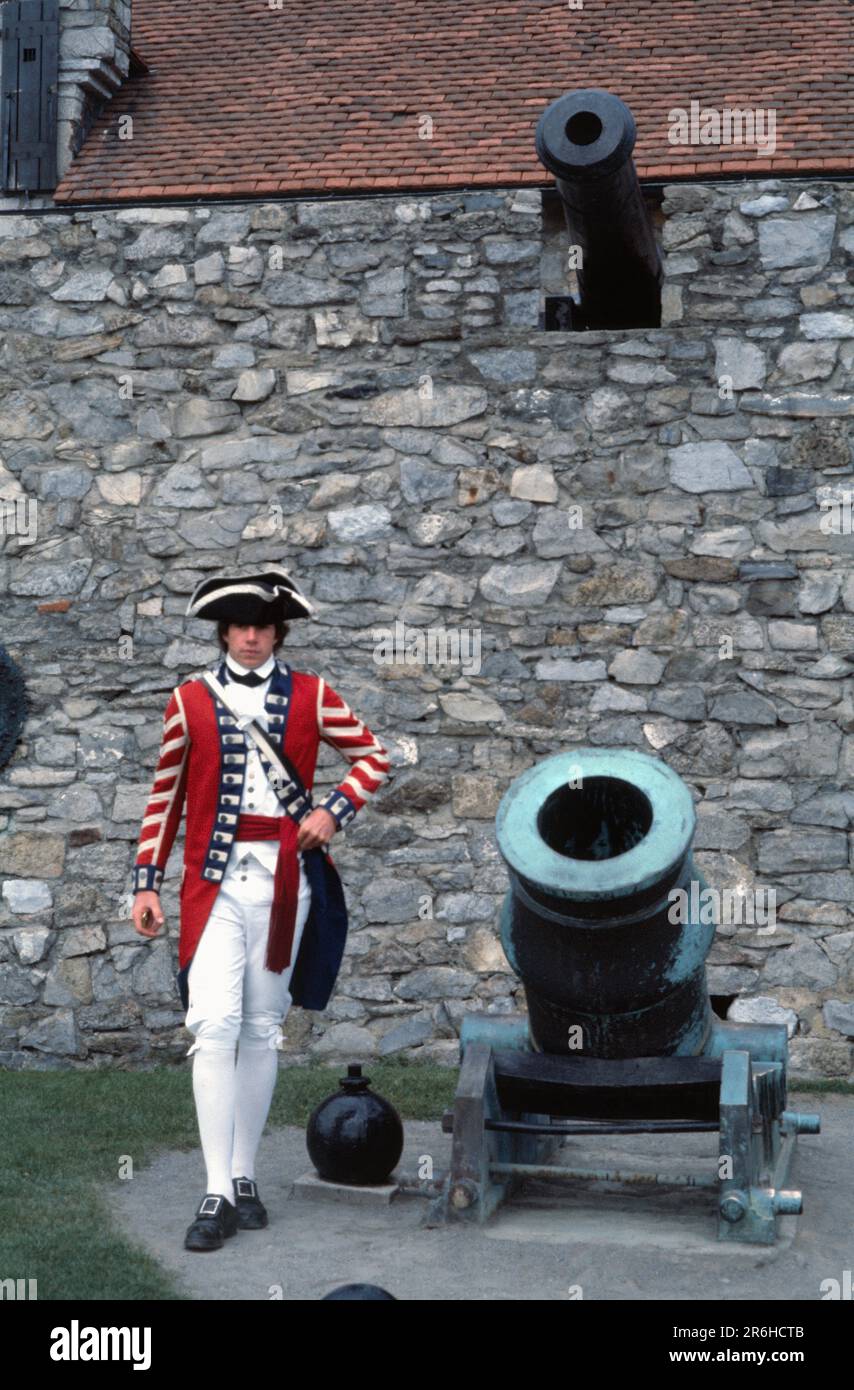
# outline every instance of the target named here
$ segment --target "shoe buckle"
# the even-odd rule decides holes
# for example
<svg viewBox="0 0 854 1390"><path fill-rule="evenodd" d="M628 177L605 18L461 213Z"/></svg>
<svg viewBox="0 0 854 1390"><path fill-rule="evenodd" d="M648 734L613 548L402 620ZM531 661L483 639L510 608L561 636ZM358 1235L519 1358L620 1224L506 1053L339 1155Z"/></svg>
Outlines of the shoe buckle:
<svg viewBox="0 0 854 1390"><path fill-rule="evenodd" d="M206 1196L200 1205L198 1215L215 1216L219 1214L220 1207L223 1200L222 1196Z"/></svg>
<svg viewBox="0 0 854 1390"><path fill-rule="evenodd" d="M254 1180L240 1178L234 1180L235 1184L236 1194L239 1197L254 1197Z"/></svg>

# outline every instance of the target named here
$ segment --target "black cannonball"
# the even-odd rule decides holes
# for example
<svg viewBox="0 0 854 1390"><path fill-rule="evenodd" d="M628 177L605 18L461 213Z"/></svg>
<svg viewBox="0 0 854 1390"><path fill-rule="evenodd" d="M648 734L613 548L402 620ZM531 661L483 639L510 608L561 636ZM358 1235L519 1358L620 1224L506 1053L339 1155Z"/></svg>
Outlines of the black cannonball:
<svg viewBox="0 0 854 1390"><path fill-rule="evenodd" d="M389 1102L369 1089L370 1078L362 1076L360 1064L349 1064L347 1076L341 1079L339 1091L328 1097L316 1107L308 1121L306 1136L309 1155L320 1177L326 1181L355 1185L381 1184L388 1181L401 1156L404 1140L403 1127L398 1113Z"/></svg>
<svg viewBox="0 0 854 1390"><path fill-rule="evenodd" d="M320 1301L383 1301L387 1300L397 1301L391 1293L376 1285L364 1283L354 1283L340 1286L329 1293Z"/></svg>

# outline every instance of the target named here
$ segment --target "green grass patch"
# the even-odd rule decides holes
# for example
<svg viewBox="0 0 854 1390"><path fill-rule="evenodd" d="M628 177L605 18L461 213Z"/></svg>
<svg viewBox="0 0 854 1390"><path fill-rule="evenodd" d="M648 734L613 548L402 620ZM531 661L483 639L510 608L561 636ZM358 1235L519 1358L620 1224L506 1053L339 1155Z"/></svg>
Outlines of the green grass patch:
<svg viewBox="0 0 854 1390"><path fill-rule="evenodd" d="M0 1072L0 1278L37 1279L39 1300L158 1300L183 1298L171 1277L141 1248L113 1227L99 1192L118 1186L122 1162L130 1158L136 1171L145 1167L159 1150L198 1150L199 1143L190 1069L164 1066L146 1072L100 1071ZM362 1066L374 1089L392 1102L405 1119L438 1119L453 1097L458 1071L433 1065L390 1059ZM347 1067L312 1064L282 1067L267 1126L305 1125L313 1108L336 1088Z"/></svg>
<svg viewBox="0 0 854 1390"><path fill-rule="evenodd" d="M393 1104L404 1120L439 1120L443 1110L452 1104L458 1077L458 1069L396 1058L362 1062L362 1074L370 1079L371 1088ZM277 1085L268 1122L273 1125L297 1124L305 1126L314 1107L338 1088L338 1081L348 1073L346 1063L333 1066L312 1062L302 1066L286 1068Z"/></svg>
<svg viewBox="0 0 854 1390"><path fill-rule="evenodd" d="M834 1078L811 1080L803 1078L787 1080L787 1092L802 1092L833 1093L847 1095L854 1095L854 1082Z"/></svg>

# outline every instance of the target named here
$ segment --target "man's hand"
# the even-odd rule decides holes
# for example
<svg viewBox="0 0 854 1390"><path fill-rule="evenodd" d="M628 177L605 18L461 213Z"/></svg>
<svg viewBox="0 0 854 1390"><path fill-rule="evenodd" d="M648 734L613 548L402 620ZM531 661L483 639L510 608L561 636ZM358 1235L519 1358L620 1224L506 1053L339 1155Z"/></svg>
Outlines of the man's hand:
<svg viewBox="0 0 854 1390"><path fill-rule="evenodd" d="M325 846L332 837L338 828L337 823L331 813L321 808L316 808L301 822L298 829L297 846L298 850L312 849L318 846Z"/></svg>
<svg viewBox="0 0 854 1390"><path fill-rule="evenodd" d="M142 891L136 893L132 913L132 918L135 929L139 934L150 938L157 935L165 920L160 904L159 893L152 891ZM151 915L148 925L144 925L144 921L146 910L150 911Z"/></svg>

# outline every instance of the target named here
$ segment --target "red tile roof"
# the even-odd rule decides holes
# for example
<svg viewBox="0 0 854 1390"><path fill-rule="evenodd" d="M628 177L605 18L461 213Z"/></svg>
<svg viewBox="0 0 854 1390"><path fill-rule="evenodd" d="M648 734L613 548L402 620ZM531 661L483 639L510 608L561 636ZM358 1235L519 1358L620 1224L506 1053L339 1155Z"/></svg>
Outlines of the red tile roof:
<svg viewBox="0 0 854 1390"><path fill-rule="evenodd" d="M269 9L268 0L133 0L133 45L150 70L127 81L95 126L55 194L61 202L440 189L474 186L542 185L551 181L534 152L533 135L538 116L552 99L576 87L605 87L619 94L633 109L639 131L635 157L640 177L667 178L854 172L854 5L848 0L588 0L577 10L569 0L285 0L281 9ZM776 151L758 155L754 146L669 144L670 110L703 106L776 109ZM133 140L118 139L118 116L133 116Z"/></svg>

